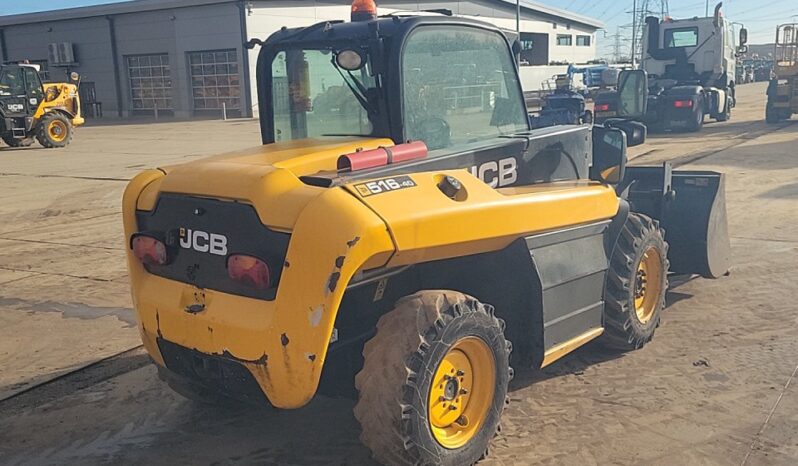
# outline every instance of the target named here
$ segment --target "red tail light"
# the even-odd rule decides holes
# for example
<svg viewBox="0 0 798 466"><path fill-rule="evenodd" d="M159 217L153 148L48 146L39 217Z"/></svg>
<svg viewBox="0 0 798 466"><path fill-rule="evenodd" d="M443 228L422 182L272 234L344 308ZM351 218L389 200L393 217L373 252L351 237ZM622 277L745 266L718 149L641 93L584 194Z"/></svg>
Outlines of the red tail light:
<svg viewBox="0 0 798 466"><path fill-rule="evenodd" d="M227 268L229 277L234 280L240 282L257 289L268 289L271 285L271 273L267 263L255 257L241 254L233 254L228 257L227 262Z"/></svg>
<svg viewBox="0 0 798 466"><path fill-rule="evenodd" d="M674 107L677 108L692 108L693 106L693 101L691 100L678 100L674 101Z"/></svg>
<svg viewBox="0 0 798 466"><path fill-rule="evenodd" d="M168 259L167 248L163 242L154 237L142 234L137 234L132 237L131 242L131 248L136 258L143 263L149 265L164 265L168 263Z"/></svg>
<svg viewBox="0 0 798 466"><path fill-rule="evenodd" d="M596 111L608 111L610 106L608 105L610 104L595 104L594 109Z"/></svg>

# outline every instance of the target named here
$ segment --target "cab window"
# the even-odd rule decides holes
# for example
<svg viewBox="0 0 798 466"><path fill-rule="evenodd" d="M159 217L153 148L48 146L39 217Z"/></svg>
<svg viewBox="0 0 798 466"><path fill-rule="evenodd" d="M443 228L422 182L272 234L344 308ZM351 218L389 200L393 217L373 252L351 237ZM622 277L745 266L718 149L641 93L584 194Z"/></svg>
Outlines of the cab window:
<svg viewBox="0 0 798 466"><path fill-rule="evenodd" d="M21 68L13 67L15 68L7 68L0 70L0 95L5 95L7 96L12 95L17 96L25 94L24 80Z"/></svg>
<svg viewBox="0 0 798 466"><path fill-rule="evenodd" d="M341 69L335 62L335 50L293 49L277 53L272 63L272 97L271 102L274 120L274 140L278 141L337 135L370 136L373 129L365 104L367 100L361 89L371 89L376 85L366 64L362 69L352 72Z"/></svg>
<svg viewBox="0 0 798 466"><path fill-rule="evenodd" d="M665 48L693 47L698 45L698 29L694 27L689 28L678 28L666 29L664 33Z"/></svg>
<svg viewBox="0 0 798 466"><path fill-rule="evenodd" d="M26 67L24 71L25 75L27 94L30 99L36 99L37 103L42 101L44 97L43 89L38 73L35 69Z"/></svg>
<svg viewBox="0 0 798 466"><path fill-rule="evenodd" d="M505 40L499 33L476 28L437 26L421 26L406 39L402 60L403 80L403 115L407 140L424 140L431 150L447 148L457 149L486 139L528 130L528 122L512 56Z"/></svg>

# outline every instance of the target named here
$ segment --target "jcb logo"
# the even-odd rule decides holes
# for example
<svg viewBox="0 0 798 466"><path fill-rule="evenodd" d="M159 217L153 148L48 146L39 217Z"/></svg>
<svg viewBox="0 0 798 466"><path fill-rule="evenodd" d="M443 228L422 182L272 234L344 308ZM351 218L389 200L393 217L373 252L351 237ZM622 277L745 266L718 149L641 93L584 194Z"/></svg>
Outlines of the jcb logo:
<svg viewBox="0 0 798 466"><path fill-rule="evenodd" d="M11 112L20 112L24 111L24 105L20 104L8 104L8 110Z"/></svg>
<svg viewBox="0 0 798 466"><path fill-rule="evenodd" d="M515 158L511 157L495 161L486 162L478 166L474 166L469 169L472 175L480 179L493 188L507 186L511 185L517 181L517 162Z"/></svg>
<svg viewBox="0 0 798 466"><path fill-rule="evenodd" d="M227 246L227 239L224 235L212 233L208 233L203 231L180 228L179 233L180 238L179 242L181 247L187 249L192 249L198 252L226 256L228 251Z"/></svg>

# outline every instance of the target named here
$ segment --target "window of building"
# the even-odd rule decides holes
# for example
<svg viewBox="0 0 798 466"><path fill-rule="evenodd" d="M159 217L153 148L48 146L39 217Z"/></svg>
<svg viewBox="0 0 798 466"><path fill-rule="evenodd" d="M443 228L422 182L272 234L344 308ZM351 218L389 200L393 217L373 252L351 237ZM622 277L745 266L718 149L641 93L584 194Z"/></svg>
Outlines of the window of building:
<svg viewBox="0 0 798 466"><path fill-rule="evenodd" d="M556 44L559 46L571 46L572 44L572 35L568 34L558 34L556 40Z"/></svg>
<svg viewBox="0 0 798 466"><path fill-rule="evenodd" d="M229 111L240 114L241 108L241 90L238 57L238 52L234 49L227 50L189 52L188 57L192 91L193 107L195 111L219 111L224 107Z"/></svg>
<svg viewBox="0 0 798 466"><path fill-rule="evenodd" d="M576 45L579 46L590 46L591 44L591 36L585 35L577 35L576 38Z"/></svg>
<svg viewBox="0 0 798 466"><path fill-rule="evenodd" d="M666 29L664 33L665 48L693 47L698 45L698 28L694 27L689 27L687 28L676 28Z"/></svg>
<svg viewBox="0 0 798 466"><path fill-rule="evenodd" d="M460 149L470 144L528 129L526 113L520 104L523 100L513 61L504 39L500 34L480 29L436 26L418 28L408 38L402 54L404 114L407 139L424 141L430 149Z"/></svg>
<svg viewBox="0 0 798 466"><path fill-rule="evenodd" d="M558 25L556 22L552 22L553 29L557 29Z"/></svg>
<svg viewBox="0 0 798 466"><path fill-rule="evenodd" d="M172 81L168 54L154 54L148 55L126 56L130 86L130 96L133 111L153 111L157 108L159 110L173 110L172 95Z"/></svg>

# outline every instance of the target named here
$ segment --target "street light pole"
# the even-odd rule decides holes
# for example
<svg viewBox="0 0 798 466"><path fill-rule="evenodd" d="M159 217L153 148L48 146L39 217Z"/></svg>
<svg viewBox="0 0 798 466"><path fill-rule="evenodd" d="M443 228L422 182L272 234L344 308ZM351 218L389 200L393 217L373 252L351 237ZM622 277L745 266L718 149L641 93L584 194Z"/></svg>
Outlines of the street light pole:
<svg viewBox="0 0 798 466"><path fill-rule="evenodd" d="M633 9L632 13L633 17L632 30L632 42L631 55L632 67L636 70L636 52L637 30L637 19L636 0L633 0Z"/></svg>
<svg viewBox="0 0 798 466"><path fill-rule="evenodd" d="M518 39L520 42L520 27L521 11L520 0L516 0L516 31L518 35Z"/></svg>

